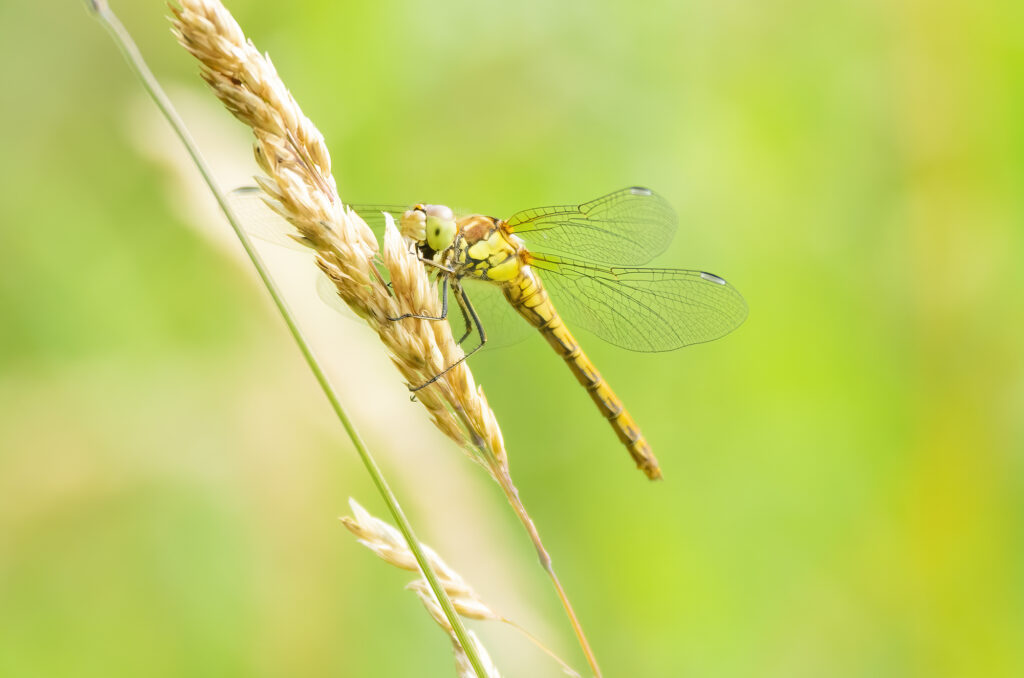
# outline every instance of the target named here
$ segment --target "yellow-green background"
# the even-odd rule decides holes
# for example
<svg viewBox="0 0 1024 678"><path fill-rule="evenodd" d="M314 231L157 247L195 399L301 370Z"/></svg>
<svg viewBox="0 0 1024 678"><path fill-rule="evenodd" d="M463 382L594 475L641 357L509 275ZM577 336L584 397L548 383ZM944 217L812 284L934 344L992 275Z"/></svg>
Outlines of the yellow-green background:
<svg viewBox="0 0 1024 678"><path fill-rule="evenodd" d="M515 476L609 676L994 678L1024 675L1024 9L1020 2L566 2L238 0L230 6L328 139L342 196L355 201L444 201L499 215L534 205L584 200L625 185L646 184L666 195L681 215L678 237L659 264L709 269L728 277L747 297L751 317L736 334L712 344L654 356L627 354L582 334L581 339L642 426L664 464L665 483L647 484L559 360L538 340L485 356L474 367L502 424ZM244 264L199 234L175 208L186 199L152 154L167 138L139 134L139 88L113 45L78 2L5 2L0 7L0 131L0 676L454 676L447 641L402 586L408 578L360 548L335 520L353 495L378 515L384 510L285 331ZM341 388L421 533L498 608L520 618L578 667L583 664L524 534L489 479L428 427L367 331L345 329L356 340L332 346ZM115 2L159 76L205 100L194 64L168 35L162 2ZM559 674L511 632L474 623L507 676Z"/></svg>

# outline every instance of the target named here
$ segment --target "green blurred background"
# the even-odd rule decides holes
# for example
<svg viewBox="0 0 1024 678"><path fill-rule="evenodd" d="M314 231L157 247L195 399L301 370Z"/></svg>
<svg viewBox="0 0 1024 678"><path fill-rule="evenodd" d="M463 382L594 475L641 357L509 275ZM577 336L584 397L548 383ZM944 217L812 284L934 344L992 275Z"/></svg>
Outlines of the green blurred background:
<svg viewBox="0 0 1024 678"><path fill-rule="evenodd" d="M682 216L677 239L658 264L709 269L728 277L749 300L750 320L725 340L668 354L631 355L581 333L581 340L636 417L663 462L665 483L645 482L567 370L540 339L482 356L473 367L501 421L516 477L608 676L793 677L991 677L1024 675L1024 93L1024 5L1018 2L592 2L390 1L375 3L234 1L229 6L328 139L342 196L355 201L442 201L501 216L528 206L585 200L626 185L645 184L665 194ZM294 346L113 44L78 2L1 3L4 150L0 212L0 676L452 676L449 643L403 586L408 579L360 548L336 520L352 495L380 516L384 510ZM497 608L528 626L576 665L584 665L527 538L489 479L428 426L368 330L317 316L312 301L306 310L344 397L420 531ZM228 188L253 172L246 133L203 90L193 61L169 37L162 2L117 2L122 17L177 100ZM509 630L473 623L506 676L559 676L556 668ZM308 262L282 257L297 305L305 305Z"/></svg>

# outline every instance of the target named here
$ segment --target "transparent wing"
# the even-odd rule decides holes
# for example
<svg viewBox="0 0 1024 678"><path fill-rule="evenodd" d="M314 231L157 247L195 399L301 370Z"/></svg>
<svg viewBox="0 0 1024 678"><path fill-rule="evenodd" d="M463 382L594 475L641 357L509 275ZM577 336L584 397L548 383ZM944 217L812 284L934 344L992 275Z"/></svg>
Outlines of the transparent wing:
<svg viewBox="0 0 1024 678"><path fill-rule="evenodd" d="M271 208L263 198L266 194L257 186L248 186L235 189L227 194L227 201L240 220L243 228L247 233L262 240L291 249L300 250L306 249L294 227Z"/></svg>
<svg viewBox="0 0 1024 678"><path fill-rule="evenodd" d="M496 349L516 344L528 337L535 335L537 331L515 310L495 284L470 278L463 278L461 282L470 301L479 316L488 340L483 350ZM450 320L456 339L462 336L465 323L453 299L449 304ZM467 350L475 346L478 339L475 334L462 346Z"/></svg>
<svg viewBox="0 0 1024 678"><path fill-rule="evenodd" d="M747 306L739 292L722 278L706 272L678 269L656 268L602 267L549 255L535 257L531 264L537 269L556 307L570 324L582 327L613 344L633 351L660 352L717 339L737 328L747 317Z"/></svg>
<svg viewBox="0 0 1024 678"><path fill-rule="evenodd" d="M349 308L342 300L338 293L337 289L329 277L321 271L317 269L316 284L316 291L318 296L326 305L340 314L350 319L358 319L356 313Z"/></svg>
<svg viewBox="0 0 1024 678"><path fill-rule="evenodd" d="M290 249L308 252L307 246L303 244L304 240L290 223L270 207L263 197L267 195L257 186L248 186L233 190L227 196L229 204L238 216L244 229L251 235L264 241ZM379 241L382 237L385 225L384 211L390 211L397 219L406 208L395 205L367 205L352 206L374 231ZM328 277L321 272L317 272L316 281L316 292L320 299L335 311L349 318L357 318L338 296L335 287Z"/></svg>
<svg viewBox="0 0 1024 678"><path fill-rule="evenodd" d="M511 230L542 251L551 251L561 255L574 256L602 263L637 265L645 264L666 249L676 229L677 218L669 203L663 198L649 189L633 186L582 204L533 208L515 214L507 222Z"/></svg>
<svg viewBox="0 0 1024 678"><path fill-rule="evenodd" d="M306 248L301 237L290 223L270 207L264 199L265 193L257 186L246 186L231 191L227 196L229 204L239 217L246 232L253 236L272 243L292 249L302 250ZM384 212L390 212L397 222L408 207L391 204L360 204L350 206L367 222L380 242L382 240L385 224Z"/></svg>
<svg viewBox="0 0 1024 678"><path fill-rule="evenodd" d="M379 243L383 243L383 238L386 224L384 212L390 213L396 225L398 225L404 212L408 210L410 206L405 206L393 204L377 204L362 203L349 206L366 222L373 232Z"/></svg>

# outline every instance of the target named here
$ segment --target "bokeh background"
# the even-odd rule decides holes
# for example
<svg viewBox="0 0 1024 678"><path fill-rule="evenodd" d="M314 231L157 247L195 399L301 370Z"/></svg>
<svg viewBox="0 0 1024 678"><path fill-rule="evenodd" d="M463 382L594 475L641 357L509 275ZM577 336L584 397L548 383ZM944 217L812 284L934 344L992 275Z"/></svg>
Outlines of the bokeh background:
<svg viewBox="0 0 1024 678"><path fill-rule="evenodd" d="M1018 2L581 2L236 0L229 6L328 138L342 195L356 202L440 201L502 216L533 205L581 201L633 183L659 189L681 214L678 237L657 264L707 269L725 275L745 294L752 312L745 326L722 341L661 355L627 354L582 333L580 339L641 424L664 464L665 483L645 482L563 365L540 339L482 356L473 367L503 425L516 479L609 676L794 677L1007 677L1024 675L1024 5ZM358 546L337 521L351 495L380 515L384 511L348 442L205 193L109 39L78 2L0 3L3 154L0 207L0 676L454 676L448 642L403 586L408 579ZM307 259L269 251L363 432L420 531L490 601L582 668L582 660L525 535L491 481L428 425L367 330L317 309ZM246 182L253 170L246 133L204 92L193 61L170 39L161 2L117 2L117 9L192 125L226 187ZM506 676L556 676L559 670L510 630L473 623Z"/></svg>

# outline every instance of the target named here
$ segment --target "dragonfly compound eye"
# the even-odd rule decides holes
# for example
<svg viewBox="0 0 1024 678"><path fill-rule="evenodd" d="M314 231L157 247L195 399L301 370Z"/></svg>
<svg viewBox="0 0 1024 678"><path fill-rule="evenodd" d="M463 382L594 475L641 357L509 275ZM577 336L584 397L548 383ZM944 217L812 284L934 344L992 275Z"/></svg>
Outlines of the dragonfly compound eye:
<svg viewBox="0 0 1024 678"><path fill-rule="evenodd" d="M444 205L424 205L426 240L428 245L436 251L443 251L451 245L457 232L456 222L452 210Z"/></svg>

